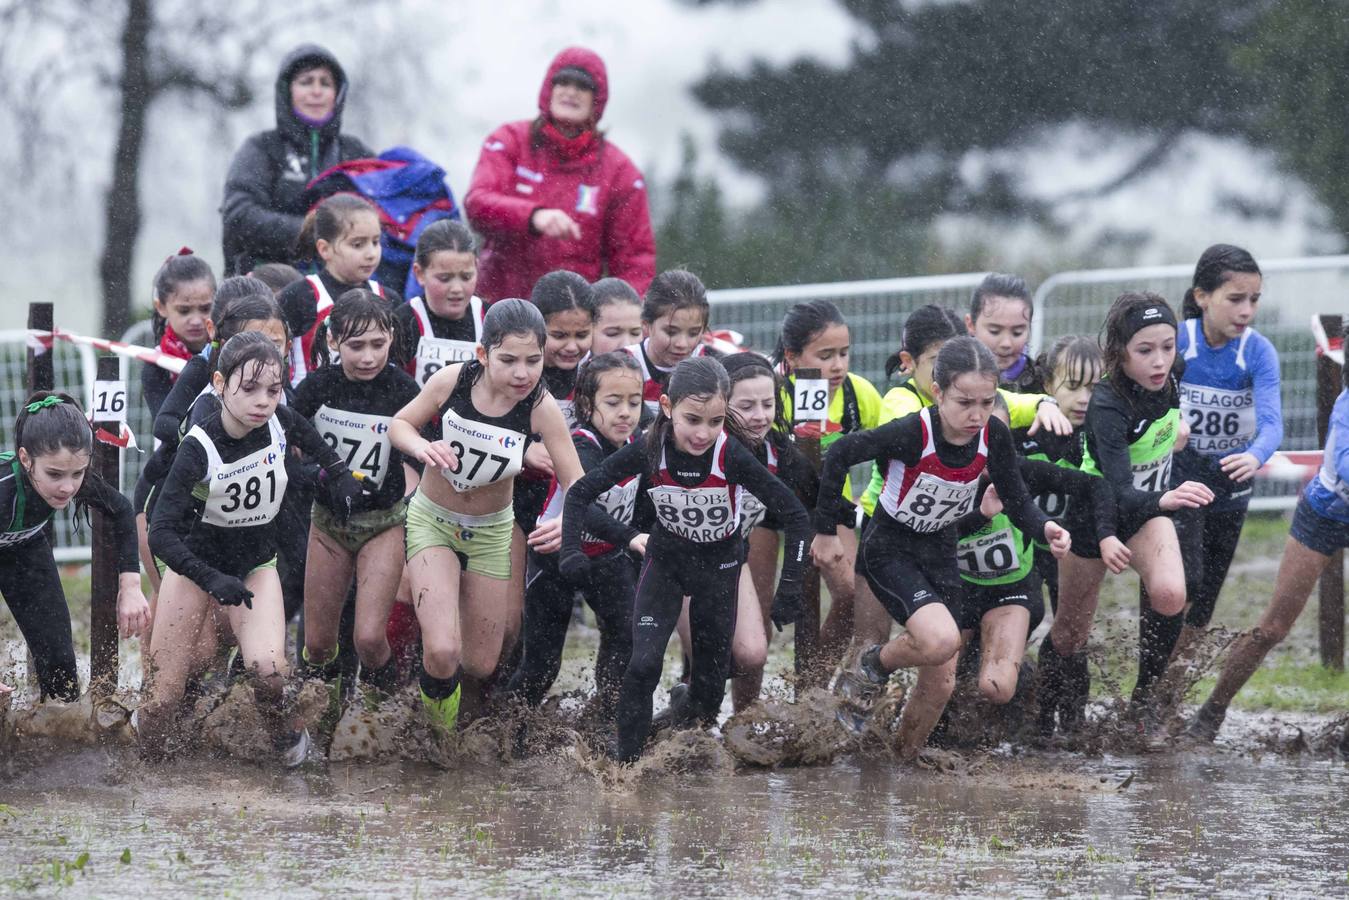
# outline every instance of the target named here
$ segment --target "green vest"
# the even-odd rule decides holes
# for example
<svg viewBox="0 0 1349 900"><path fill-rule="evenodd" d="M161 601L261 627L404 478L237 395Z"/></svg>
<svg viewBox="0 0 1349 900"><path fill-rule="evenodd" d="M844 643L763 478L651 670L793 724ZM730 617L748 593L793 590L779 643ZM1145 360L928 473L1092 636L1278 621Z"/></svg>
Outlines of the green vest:
<svg viewBox="0 0 1349 900"><path fill-rule="evenodd" d="M1026 577L1030 572L1034 558L1032 544L1005 513L999 513L980 529L959 541L956 550L957 565L965 582L981 585L998 585L1014 583Z"/></svg>
<svg viewBox="0 0 1349 900"><path fill-rule="evenodd" d="M1147 492L1163 492L1169 489L1172 452L1177 436L1180 414L1178 409L1172 408L1164 415L1153 421L1145 431L1131 442L1128 447L1134 489ZM1102 472L1093 457L1084 435L1084 446L1082 470L1088 474L1101 476Z"/></svg>

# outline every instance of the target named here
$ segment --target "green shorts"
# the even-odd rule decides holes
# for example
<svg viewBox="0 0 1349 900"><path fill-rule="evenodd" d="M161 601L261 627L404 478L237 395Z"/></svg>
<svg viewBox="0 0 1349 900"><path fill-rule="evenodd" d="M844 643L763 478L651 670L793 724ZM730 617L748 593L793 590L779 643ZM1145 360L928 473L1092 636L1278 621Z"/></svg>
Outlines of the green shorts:
<svg viewBox="0 0 1349 900"><path fill-rule="evenodd" d="M323 505L315 503L311 511L311 524L350 553L355 555L370 540L391 528L403 526L406 520L407 500L400 500L390 508L353 513L345 524L339 524L331 511Z"/></svg>
<svg viewBox="0 0 1349 900"><path fill-rule="evenodd" d="M514 522L514 511L511 505L488 515L474 516L451 511L429 500L419 489L411 498L406 517L406 559L411 560L418 552L435 547L445 547L454 551L463 570L495 579L507 580L510 576L510 548Z"/></svg>

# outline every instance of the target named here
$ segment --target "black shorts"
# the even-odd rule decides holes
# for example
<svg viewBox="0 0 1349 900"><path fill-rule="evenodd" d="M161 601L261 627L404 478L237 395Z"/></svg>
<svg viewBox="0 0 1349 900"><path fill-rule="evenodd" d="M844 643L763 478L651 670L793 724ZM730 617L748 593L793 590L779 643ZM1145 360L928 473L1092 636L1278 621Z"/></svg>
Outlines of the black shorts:
<svg viewBox="0 0 1349 900"><path fill-rule="evenodd" d="M1072 540L1071 552L1077 557L1085 559L1100 559L1100 550L1094 524L1090 519L1070 516L1063 524L1070 533ZM1126 543L1142 529L1154 516L1142 519L1121 519L1117 521L1116 536L1122 543ZM1163 517L1169 514L1160 513Z"/></svg>
<svg viewBox="0 0 1349 900"><path fill-rule="evenodd" d="M1030 619L1027 636L1040 624L1044 617L1044 603L1042 593L1042 578L1033 570L1023 578L1009 584L985 585L963 581L964 591L953 612L959 629L978 631L984 615L993 610L1007 606L1019 606L1029 611Z"/></svg>
<svg viewBox="0 0 1349 900"><path fill-rule="evenodd" d="M942 536L919 536L883 517L873 518L860 544L855 570L866 579L876 597L895 621L902 625L921 607L934 603L943 603L951 610L958 602L963 589L954 554L954 539Z"/></svg>

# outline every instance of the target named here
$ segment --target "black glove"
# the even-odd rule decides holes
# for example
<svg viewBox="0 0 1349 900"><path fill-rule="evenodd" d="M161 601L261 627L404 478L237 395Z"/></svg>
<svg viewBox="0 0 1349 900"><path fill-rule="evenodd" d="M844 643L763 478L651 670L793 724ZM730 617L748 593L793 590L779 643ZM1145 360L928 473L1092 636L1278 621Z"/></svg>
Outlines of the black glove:
<svg viewBox="0 0 1349 900"><path fill-rule="evenodd" d="M213 572L207 575L202 586L206 592L223 605L236 606L241 604L251 610L253 594L240 579L220 572Z"/></svg>
<svg viewBox="0 0 1349 900"><path fill-rule="evenodd" d="M799 618L802 612L802 597L803 589L801 583L784 581L779 583L772 605L770 614L771 620L778 630L782 631L786 625L795 623Z"/></svg>
<svg viewBox="0 0 1349 900"><path fill-rule="evenodd" d="M363 499L367 496L363 486L350 472L345 470L338 474L325 472L323 480L329 502L328 504L339 524L345 524L353 513L364 508Z"/></svg>
<svg viewBox="0 0 1349 900"><path fill-rule="evenodd" d="M558 566L559 572L563 578L570 582L582 581L590 571L590 560L583 552L573 551L572 553L560 556L558 560Z"/></svg>

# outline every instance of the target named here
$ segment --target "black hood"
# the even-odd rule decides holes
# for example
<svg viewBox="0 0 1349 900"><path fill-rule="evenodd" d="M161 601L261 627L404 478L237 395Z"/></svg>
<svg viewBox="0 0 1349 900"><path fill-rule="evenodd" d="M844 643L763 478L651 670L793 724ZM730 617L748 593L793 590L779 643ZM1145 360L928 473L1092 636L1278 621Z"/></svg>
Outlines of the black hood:
<svg viewBox="0 0 1349 900"><path fill-rule="evenodd" d="M281 63L275 87L275 110L277 130L286 141L298 147L307 149L309 145L309 126L297 118L293 112L290 97L290 83L296 71L319 64L329 66L337 79L337 92L333 116L320 130L321 143L326 145L340 134L342 116L349 83L344 70L334 55L326 49L316 44L302 44L289 52Z"/></svg>

